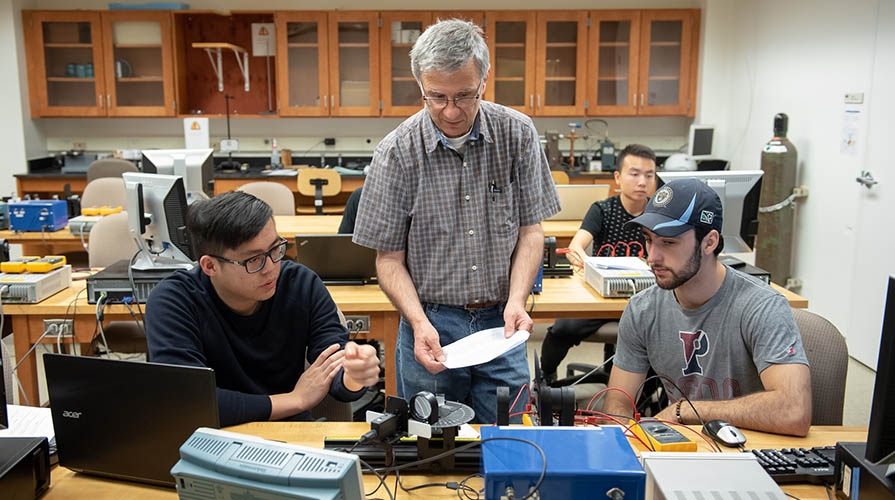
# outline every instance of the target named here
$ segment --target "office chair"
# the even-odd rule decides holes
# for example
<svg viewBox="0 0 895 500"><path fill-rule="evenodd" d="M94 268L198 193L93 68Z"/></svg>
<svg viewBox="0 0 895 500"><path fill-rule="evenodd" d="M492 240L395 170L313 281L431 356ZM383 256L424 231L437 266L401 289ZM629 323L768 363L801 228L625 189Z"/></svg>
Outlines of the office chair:
<svg viewBox="0 0 895 500"><path fill-rule="evenodd" d="M552 170L551 173L555 184L570 184L570 179L567 173L562 171Z"/></svg>
<svg viewBox="0 0 895 500"><path fill-rule="evenodd" d="M110 158L96 160L89 165L87 171L87 182L89 183L98 178L111 177L120 177L123 172L137 172L140 170L130 161L118 159Z"/></svg>
<svg viewBox="0 0 895 500"><path fill-rule="evenodd" d="M352 192L347 201L345 207L338 231L339 234L353 234L359 204L363 188L362 186Z"/></svg>
<svg viewBox="0 0 895 500"><path fill-rule="evenodd" d="M295 216L295 200L293 192L287 187L279 183L270 181L259 181L257 182L252 182L241 185L237 190L249 193L267 203L272 208L274 216L283 215Z"/></svg>
<svg viewBox="0 0 895 500"><path fill-rule="evenodd" d="M339 196L341 192L341 175L336 171L331 169L311 168L305 168L298 171L297 185L299 193L304 196L314 197L314 207L297 206L297 214L314 214L318 215L329 214L341 214L344 210L344 206L324 206L324 198Z"/></svg>
<svg viewBox="0 0 895 500"><path fill-rule="evenodd" d="M848 350L845 340L837 328L827 320L817 314L801 309L793 309L793 314L801 334L804 348L810 365L812 396L812 425L842 425L847 371L848 367Z"/></svg>
<svg viewBox="0 0 895 500"><path fill-rule="evenodd" d="M90 267L105 267L121 260L130 260L138 248L129 230L127 212L121 212L102 217L91 229L89 237L88 256ZM147 353L146 337L142 325L134 321L111 321L103 329L110 351L116 353Z"/></svg>
<svg viewBox="0 0 895 500"><path fill-rule="evenodd" d="M81 197L81 208L98 207L105 205L113 208L119 206L126 207L126 189L124 180L120 177L101 177L88 182Z"/></svg>

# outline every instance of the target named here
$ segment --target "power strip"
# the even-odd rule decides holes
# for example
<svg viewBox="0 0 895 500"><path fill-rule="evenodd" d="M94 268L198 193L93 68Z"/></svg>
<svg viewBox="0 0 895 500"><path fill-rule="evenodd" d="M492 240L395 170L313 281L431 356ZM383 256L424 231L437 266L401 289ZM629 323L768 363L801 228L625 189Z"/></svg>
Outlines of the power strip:
<svg viewBox="0 0 895 500"><path fill-rule="evenodd" d="M697 451L697 443L693 440L666 424L662 422L652 419L642 418L638 423L633 420L629 420L629 425L632 432L643 440L647 441L653 451L666 451L693 452Z"/></svg>

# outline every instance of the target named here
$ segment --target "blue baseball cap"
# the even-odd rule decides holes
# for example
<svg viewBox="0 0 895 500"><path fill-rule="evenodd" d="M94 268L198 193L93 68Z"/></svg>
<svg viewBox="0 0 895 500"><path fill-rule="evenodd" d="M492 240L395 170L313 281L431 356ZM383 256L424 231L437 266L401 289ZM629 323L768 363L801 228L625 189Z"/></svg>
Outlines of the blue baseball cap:
<svg viewBox="0 0 895 500"><path fill-rule="evenodd" d="M685 178L670 181L657 190L647 204L644 213L625 224L626 229L634 224L639 225L662 237L675 237L691 229L701 227L710 230L714 229L720 233L722 229L722 203L716 192L705 183L695 178Z"/></svg>

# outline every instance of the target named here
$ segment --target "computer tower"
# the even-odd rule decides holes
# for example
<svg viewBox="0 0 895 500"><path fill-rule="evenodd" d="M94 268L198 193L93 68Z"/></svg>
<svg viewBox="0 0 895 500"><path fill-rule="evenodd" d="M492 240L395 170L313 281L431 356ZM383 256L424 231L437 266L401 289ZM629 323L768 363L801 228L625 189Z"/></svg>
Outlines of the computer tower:
<svg viewBox="0 0 895 500"><path fill-rule="evenodd" d="M25 437L1 437L0 442L0 491L4 500L30 500L38 498L50 487L50 465L48 440L44 437L39 438Z"/></svg>

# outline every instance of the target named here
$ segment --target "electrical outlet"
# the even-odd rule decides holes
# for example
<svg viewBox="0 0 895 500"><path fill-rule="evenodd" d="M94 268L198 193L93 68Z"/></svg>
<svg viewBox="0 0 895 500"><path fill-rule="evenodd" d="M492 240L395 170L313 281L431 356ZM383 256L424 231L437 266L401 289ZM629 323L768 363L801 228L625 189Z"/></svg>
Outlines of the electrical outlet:
<svg viewBox="0 0 895 500"><path fill-rule="evenodd" d="M348 329L350 333L370 333L370 316L346 316L346 324Z"/></svg>
<svg viewBox="0 0 895 500"><path fill-rule="evenodd" d="M44 331L47 331L52 325L56 325L58 328L56 332L52 332L47 336L53 337L60 336L72 336L73 332L73 320L69 319L45 319L43 321Z"/></svg>

